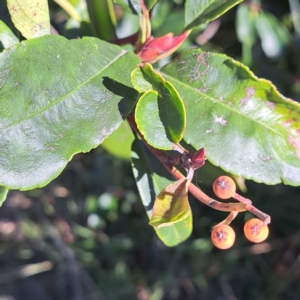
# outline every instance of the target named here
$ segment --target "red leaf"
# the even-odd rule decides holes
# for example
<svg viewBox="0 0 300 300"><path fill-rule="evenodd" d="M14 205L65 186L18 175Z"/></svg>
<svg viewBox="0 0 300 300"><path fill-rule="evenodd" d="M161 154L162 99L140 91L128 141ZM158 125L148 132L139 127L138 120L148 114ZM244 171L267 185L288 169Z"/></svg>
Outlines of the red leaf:
<svg viewBox="0 0 300 300"><path fill-rule="evenodd" d="M177 50L187 37L190 31L186 31L180 35L173 37L173 33L169 33L163 36L156 38L150 38L144 45L138 54L137 54L143 62L147 62L152 63L159 61L163 58L168 56Z"/></svg>

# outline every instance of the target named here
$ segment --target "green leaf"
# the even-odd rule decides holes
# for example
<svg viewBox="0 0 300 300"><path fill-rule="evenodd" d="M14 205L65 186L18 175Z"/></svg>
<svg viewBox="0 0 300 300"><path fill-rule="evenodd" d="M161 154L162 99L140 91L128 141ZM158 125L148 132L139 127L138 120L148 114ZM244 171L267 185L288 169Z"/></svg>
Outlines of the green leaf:
<svg viewBox="0 0 300 300"><path fill-rule="evenodd" d="M25 38L29 39L45 35L50 34L50 20L48 6L48 0L31 1L33 0L7 0L7 6L11 16L11 18L15 26L22 34Z"/></svg>
<svg viewBox="0 0 300 300"><path fill-rule="evenodd" d="M150 219L152 215L152 210L155 198L165 187L171 184L174 180L171 175L162 165L158 160L146 147L142 141L135 140L132 146L132 164L133 172L142 202ZM190 213L186 218L179 222L171 224L168 226L158 228L154 228L159 238L169 247L174 246L186 239L189 236L192 229L192 216Z"/></svg>
<svg viewBox="0 0 300 300"><path fill-rule="evenodd" d="M187 196L188 186L190 182L185 177L179 180L163 189L156 198L154 204L152 211L152 215L149 224L159 231L162 241L169 246L174 246L185 240L190 236L192 229L192 216L190 207ZM171 227L171 230L161 230L167 227Z"/></svg>
<svg viewBox="0 0 300 300"><path fill-rule="evenodd" d="M129 74L139 61L135 55L118 47L94 38L87 38L69 41L59 36L45 36L40 38L26 41L14 46L0 54L1 65L0 70L0 97L1 101L0 114L0 185L14 189L29 189L44 186L58 175L75 153L86 152L96 147L116 129L122 122L122 118L128 114L136 100L131 96L136 94L133 89L127 87L131 85ZM117 79L120 83L113 81Z"/></svg>
<svg viewBox="0 0 300 300"><path fill-rule="evenodd" d="M115 131L102 143L102 147L110 153L115 156L124 159L128 159L128 161L131 157L131 147L132 143L134 140L134 136L132 132L130 127L127 122L123 122L117 130Z"/></svg>
<svg viewBox="0 0 300 300"><path fill-rule="evenodd" d="M15 44L19 43L19 39L18 39L7 25L1 20L0 21L0 41L2 45L3 48L8 48Z"/></svg>
<svg viewBox="0 0 300 300"><path fill-rule="evenodd" d="M171 247L176 246L180 243L184 241L191 235L192 231L192 214L189 214L187 217L179 222L172 224L169 226L165 227L161 227L156 230L157 234L162 241L163 241L166 246Z"/></svg>
<svg viewBox="0 0 300 300"><path fill-rule="evenodd" d="M257 34L258 34L261 40L261 44L264 51L267 56L273 58L279 57L283 52L284 49L288 44L291 38L290 34L287 28L276 18L271 14L267 12L260 12L255 20L255 25L257 30Z"/></svg>
<svg viewBox="0 0 300 300"><path fill-rule="evenodd" d="M185 4L185 26L187 30L194 27L211 21L217 18L223 14L231 8L241 2L243 0L204 0L206 1L200 0L187 0Z"/></svg>
<svg viewBox="0 0 300 300"><path fill-rule="evenodd" d="M183 52L182 55L169 64L162 68L162 75L173 84L183 99L186 108L187 124L184 140L196 149L205 148L207 158L214 164L236 175L268 184L275 184L281 182L292 185L300 185L300 104L282 96L270 82L256 77L242 64L224 55L204 52L194 49Z"/></svg>
<svg viewBox="0 0 300 300"><path fill-rule="evenodd" d="M135 116L136 122L139 129L149 144L157 148L167 150L171 150L173 146L173 143L178 143L182 138L185 128L185 109L182 100L173 86L170 82L164 80L159 73L155 72L150 64L145 64L144 68L138 68L133 71L131 76L134 87L141 93L145 92L140 98L136 107Z"/></svg>
<svg viewBox="0 0 300 300"><path fill-rule="evenodd" d="M172 224L177 223L188 217L191 213L191 212L187 196L188 186L190 182L186 178L182 178L163 189L156 198L154 204L152 211L152 216L149 224L156 228L159 228L169 226Z"/></svg>
<svg viewBox="0 0 300 300"><path fill-rule="evenodd" d="M7 197L7 194L9 190L4 187L0 186L0 207L2 206Z"/></svg>
<svg viewBox="0 0 300 300"><path fill-rule="evenodd" d="M163 188L168 185L174 182L175 180L167 170L163 166L157 158L150 152L142 141L136 139L132 145L132 155L131 153L133 174L135 178L141 199L146 211L149 218L151 217L152 213L152 208L156 197Z"/></svg>

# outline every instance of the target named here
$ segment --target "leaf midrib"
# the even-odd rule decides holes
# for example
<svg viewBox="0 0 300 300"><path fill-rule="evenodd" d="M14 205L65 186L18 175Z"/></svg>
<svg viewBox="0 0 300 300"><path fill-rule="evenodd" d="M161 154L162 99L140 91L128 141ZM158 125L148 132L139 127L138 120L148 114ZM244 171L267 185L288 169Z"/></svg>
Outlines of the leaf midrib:
<svg viewBox="0 0 300 300"><path fill-rule="evenodd" d="M43 112L51 107L55 106L55 105L74 93L93 79L98 76L115 62L122 56L126 54L129 51L122 50L122 52L118 55L105 66L93 75L89 77L89 78L78 85L77 84L76 88L63 95L56 100L52 102L48 105L36 112L32 114L26 118L20 120L16 120L18 121L7 126L0 129L2 131L6 130L30 119L39 114L43 113Z"/></svg>
<svg viewBox="0 0 300 300"><path fill-rule="evenodd" d="M190 89L194 92L199 94L209 99L214 102L216 102L224 107L225 107L235 113L246 118L251 121L256 123L265 128L277 134L282 137L283 137L283 134L266 125L265 124L258 121L259 120L252 119L248 116L232 108L231 106L227 105L223 102L219 101L219 100L208 95L204 93L199 91L195 91L195 89L187 84L182 82L175 78L170 76L165 73L161 72L164 76L165 77L177 82L178 84Z"/></svg>

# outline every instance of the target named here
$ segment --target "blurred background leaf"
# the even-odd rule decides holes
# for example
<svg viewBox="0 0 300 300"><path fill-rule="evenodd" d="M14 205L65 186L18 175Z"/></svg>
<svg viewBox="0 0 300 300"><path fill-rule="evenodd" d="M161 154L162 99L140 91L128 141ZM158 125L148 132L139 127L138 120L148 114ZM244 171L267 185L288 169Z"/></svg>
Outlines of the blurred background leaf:
<svg viewBox="0 0 300 300"><path fill-rule="evenodd" d="M255 22L257 33L260 38L263 50L268 57L273 58L279 57L283 54L286 49L288 44L291 40L289 32L286 27L282 24L271 14L267 12L260 12L256 18Z"/></svg>

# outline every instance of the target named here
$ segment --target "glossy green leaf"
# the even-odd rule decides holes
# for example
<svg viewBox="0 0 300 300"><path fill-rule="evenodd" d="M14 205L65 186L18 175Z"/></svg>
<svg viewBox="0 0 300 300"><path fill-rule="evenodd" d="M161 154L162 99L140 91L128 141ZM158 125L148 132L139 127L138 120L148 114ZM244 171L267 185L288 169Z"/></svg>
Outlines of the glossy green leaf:
<svg viewBox="0 0 300 300"><path fill-rule="evenodd" d="M134 140L134 136L130 127L127 122L123 122L118 129L113 132L102 144L102 147L110 153L115 156L124 159L128 159L128 161L131 157L131 147L132 143Z"/></svg>
<svg viewBox="0 0 300 300"><path fill-rule="evenodd" d="M243 65L224 55L204 52L200 50L192 49L182 53L182 55L169 64L162 68L162 75L174 85L184 101L187 117L187 125L184 140L196 149L205 148L207 158L214 164L234 174L268 184L275 184L282 181L287 184L296 185L300 184L300 104L282 96L270 82L256 77Z"/></svg>
<svg viewBox="0 0 300 300"><path fill-rule="evenodd" d="M223 14L231 8L241 2L243 0L187 0L185 4L185 26L187 30L194 27L211 21L217 18Z"/></svg>
<svg viewBox="0 0 300 300"><path fill-rule="evenodd" d="M135 55L118 47L94 38L87 38L69 41L62 37L49 35L37 39L33 39L14 46L0 54L0 97L1 101L0 114L0 185L15 189L30 189L45 185L58 175L75 153L89 151L97 146L115 130L122 122L122 117L126 116L136 101L132 95L136 94L134 90L129 88L131 84L129 74L139 61Z"/></svg>
<svg viewBox="0 0 300 300"><path fill-rule="evenodd" d="M136 119L137 126L139 130L143 135L147 142L154 147L161 149L168 150L172 150L173 144L172 137L167 133L165 128L169 126L161 120L161 115L159 105L159 103L163 101L159 95L157 91L150 90L142 95L139 100L135 111Z"/></svg>
<svg viewBox="0 0 300 300"><path fill-rule="evenodd" d="M257 30L257 34L259 35L261 42L262 47L266 55L271 58L280 56L283 53L284 49L288 44L291 38L289 32L285 26L276 18L271 14L267 12L260 12L255 20L255 25Z"/></svg>
<svg viewBox="0 0 300 300"><path fill-rule="evenodd" d="M45 35L50 34L50 20L47 0L38 0L34 1L30 0L7 0L7 6L11 16L11 18L15 26L22 34L25 38L29 39Z"/></svg>
<svg viewBox="0 0 300 300"><path fill-rule="evenodd" d="M185 127L185 111L183 103L179 95L170 82L164 80L159 73L155 72L150 64L146 64L143 68L138 68L133 71L131 76L133 85L140 93L144 93L140 98L136 107L135 116L136 122L139 129L149 144L157 148L167 150L172 150L173 144L181 141Z"/></svg>
<svg viewBox="0 0 300 300"><path fill-rule="evenodd" d="M8 48L15 44L19 43L19 39L18 39L7 25L1 20L0 21L0 43L1 43L3 48ZM0 47L1 49L1 44Z"/></svg>
<svg viewBox="0 0 300 300"><path fill-rule="evenodd" d="M135 140L132 146L132 164L133 172L142 202L149 218L150 219L152 215L152 210L155 198L165 187L171 184L174 180L170 173L166 170L158 160L147 148L142 141ZM192 216L190 213L186 218L179 222L171 224L168 226L158 228L154 228L159 238L169 247L174 246L186 239L189 236L192 229Z"/></svg>
<svg viewBox="0 0 300 300"><path fill-rule="evenodd" d="M4 187L0 186L0 207L2 206L7 197L8 191L9 190Z"/></svg>

